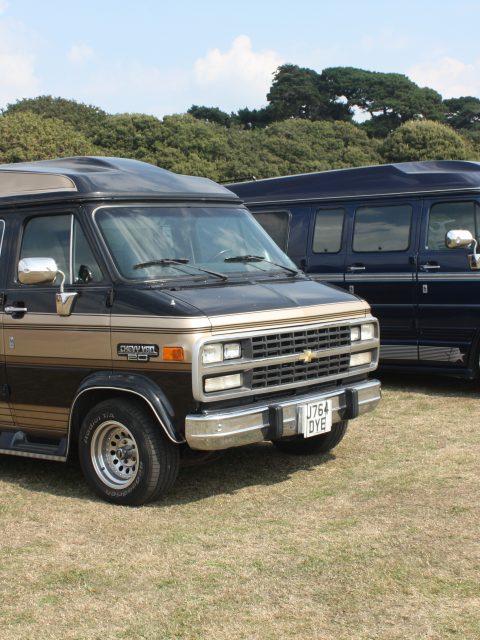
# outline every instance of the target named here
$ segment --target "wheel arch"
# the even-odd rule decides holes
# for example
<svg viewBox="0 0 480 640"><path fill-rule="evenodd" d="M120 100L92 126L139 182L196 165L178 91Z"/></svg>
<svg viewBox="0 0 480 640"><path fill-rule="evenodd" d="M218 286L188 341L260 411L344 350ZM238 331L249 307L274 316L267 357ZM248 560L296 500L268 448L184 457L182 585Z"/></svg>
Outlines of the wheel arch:
<svg viewBox="0 0 480 640"><path fill-rule="evenodd" d="M161 428L169 440L176 444L181 444L185 442L184 438L179 432L175 425L173 409L167 397L160 387L147 377L140 374L128 374L105 372L98 372L86 378L78 388L71 406L69 420L69 430L70 440L77 439L83 418L91 408L103 400L117 397L134 399L146 408Z"/></svg>

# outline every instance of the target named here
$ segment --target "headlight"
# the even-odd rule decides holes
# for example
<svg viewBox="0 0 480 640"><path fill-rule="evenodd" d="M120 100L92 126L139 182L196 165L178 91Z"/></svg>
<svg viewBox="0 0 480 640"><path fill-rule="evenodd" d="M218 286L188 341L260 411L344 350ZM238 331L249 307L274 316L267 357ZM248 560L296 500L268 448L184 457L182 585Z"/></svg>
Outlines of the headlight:
<svg viewBox="0 0 480 640"><path fill-rule="evenodd" d="M354 367L358 366L367 365L371 363L372 359L372 354L369 350L368 352L363 352L351 354L350 359L350 367Z"/></svg>
<svg viewBox="0 0 480 640"><path fill-rule="evenodd" d="M206 393L212 392L216 392L238 387L242 386L242 374L231 374L233 375L220 376L216 377L206 378L204 382L204 389Z"/></svg>
<svg viewBox="0 0 480 640"><path fill-rule="evenodd" d="M240 358L241 356L241 343L211 343L203 346L202 353L202 365L220 362L226 360Z"/></svg>
<svg viewBox="0 0 480 640"><path fill-rule="evenodd" d="M375 335L375 326L372 322L360 325L354 325L350 327L351 335L351 342L362 340L367 340L374 339Z"/></svg>

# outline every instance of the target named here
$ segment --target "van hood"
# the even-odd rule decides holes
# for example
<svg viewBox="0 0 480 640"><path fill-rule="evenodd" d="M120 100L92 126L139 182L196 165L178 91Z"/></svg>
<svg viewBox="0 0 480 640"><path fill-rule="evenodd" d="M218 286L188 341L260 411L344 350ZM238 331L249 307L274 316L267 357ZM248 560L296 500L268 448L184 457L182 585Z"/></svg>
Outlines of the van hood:
<svg viewBox="0 0 480 640"><path fill-rule="evenodd" d="M269 324L289 324L308 321L323 321L336 320L342 317L364 316L370 311L367 303L339 288L305 279L291 281L233 284L223 287L192 288L169 292L170 296L181 304L193 307L208 317L213 329L222 330L239 329L250 329L254 326Z"/></svg>

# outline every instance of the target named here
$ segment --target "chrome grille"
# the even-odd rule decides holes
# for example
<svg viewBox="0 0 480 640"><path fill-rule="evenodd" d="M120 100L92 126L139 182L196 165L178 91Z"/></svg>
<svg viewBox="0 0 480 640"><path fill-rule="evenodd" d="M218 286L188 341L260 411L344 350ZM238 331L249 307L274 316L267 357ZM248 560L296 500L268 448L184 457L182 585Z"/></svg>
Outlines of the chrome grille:
<svg viewBox="0 0 480 640"><path fill-rule="evenodd" d="M339 355L321 358L315 360L310 363L296 362L262 367L253 369L252 374L252 389L257 389L273 387L280 385L284 385L312 381L326 377L340 374L348 371L350 356L348 353Z"/></svg>
<svg viewBox="0 0 480 640"><path fill-rule="evenodd" d="M295 353L301 353L306 350L316 351L326 349L331 349L350 345L350 326L331 326L329 327L308 329L290 332L284 332L272 334L256 336L252 337L252 350L254 359L283 356Z"/></svg>

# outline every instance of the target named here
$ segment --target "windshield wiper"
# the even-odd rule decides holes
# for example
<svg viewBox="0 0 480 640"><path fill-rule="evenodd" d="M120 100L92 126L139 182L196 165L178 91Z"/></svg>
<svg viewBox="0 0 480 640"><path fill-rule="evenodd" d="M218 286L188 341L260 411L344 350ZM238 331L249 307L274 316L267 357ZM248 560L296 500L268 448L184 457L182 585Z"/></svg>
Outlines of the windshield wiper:
<svg viewBox="0 0 480 640"><path fill-rule="evenodd" d="M232 263L236 262L240 263L244 263L265 262L273 265L283 269L288 272L293 276L298 276L299 271L290 268L278 263L273 262L261 256L246 254L247 255L242 255L224 258L224 262L228 262Z"/></svg>
<svg viewBox="0 0 480 640"><path fill-rule="evenodd" d="M187 266L191 269L195 269L198 271L203 272L226 281L228 280L228 276L225 275L218 272L201 268L196 265L189 264L189 260L184 258L172 259L174 258L165 258L163 259L153 260L141 263L134 265L133 269L139 269L148 268L152 266L180 266L178 267Z"/></svg>

